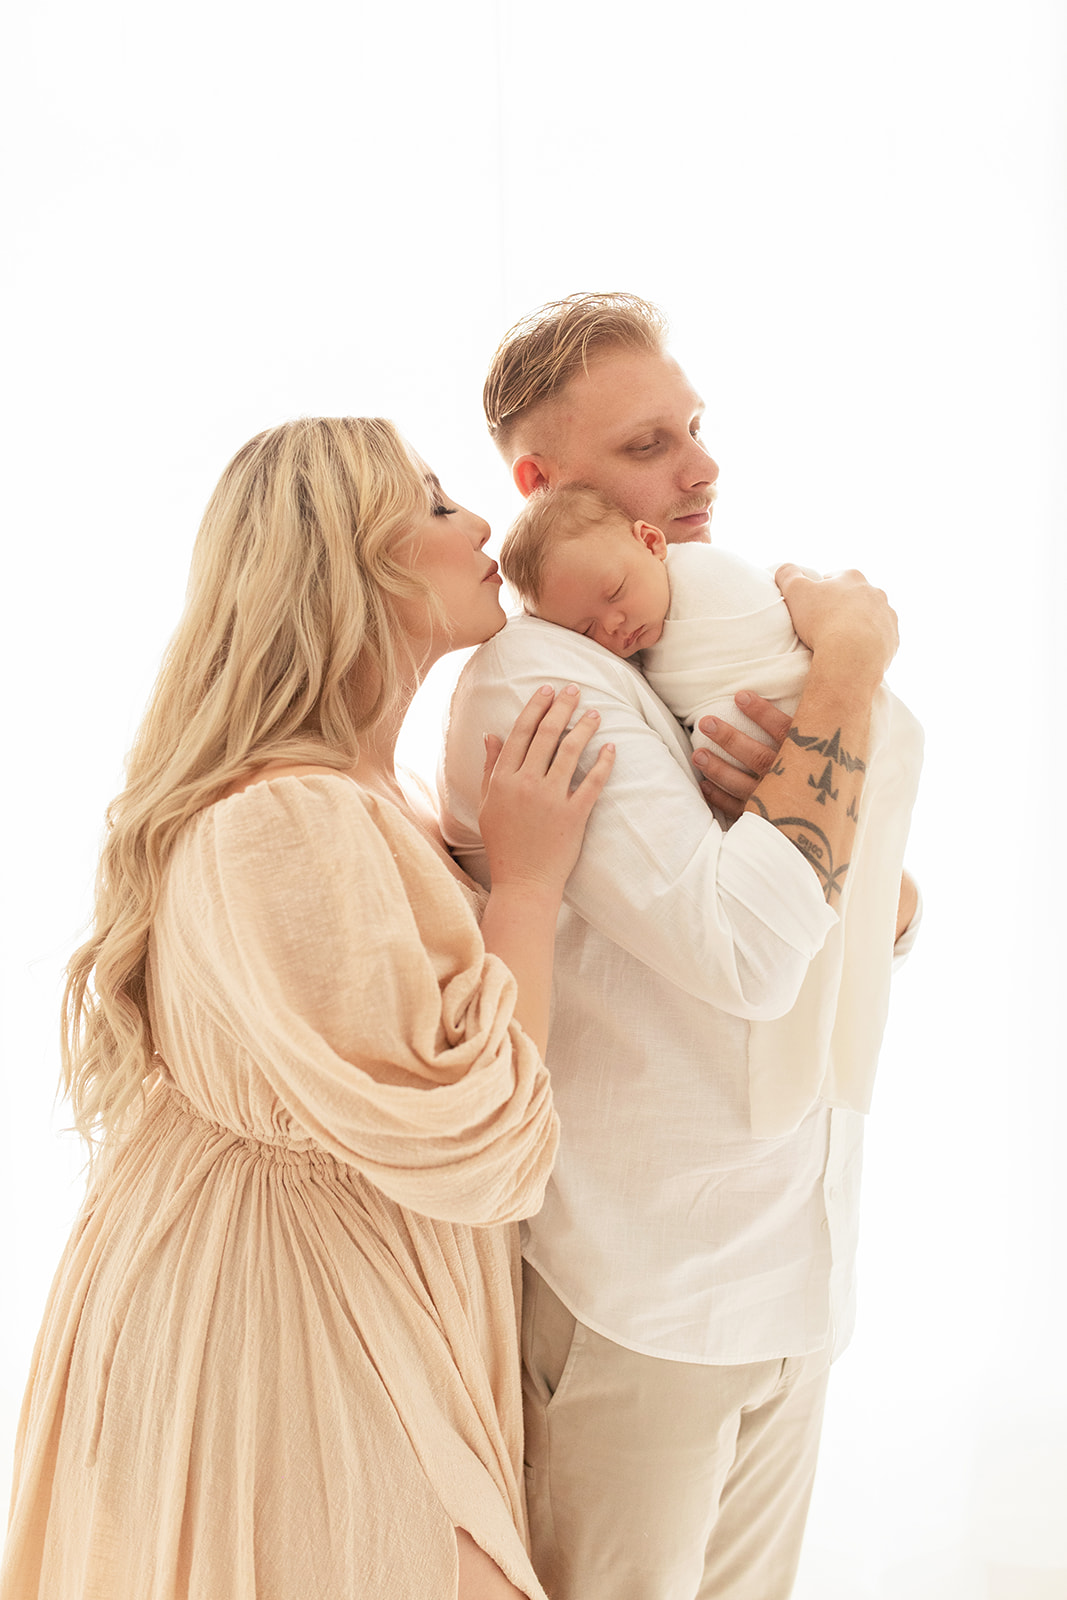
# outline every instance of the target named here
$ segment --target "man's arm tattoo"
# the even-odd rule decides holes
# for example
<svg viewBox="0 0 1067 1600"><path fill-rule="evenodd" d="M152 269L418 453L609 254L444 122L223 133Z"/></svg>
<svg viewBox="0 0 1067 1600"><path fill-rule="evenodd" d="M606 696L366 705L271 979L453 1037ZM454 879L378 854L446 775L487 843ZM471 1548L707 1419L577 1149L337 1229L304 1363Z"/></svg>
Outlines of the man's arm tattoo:
<svg viewBox="0 0 1067 1600"><path fill-rule="evenodd" d="M800 748L824 755L829 763L836 763L849 772L857 770L862 772L866 770L865 764L862 760L851 755L840 746L840 728L828 739L815 735L801 735L795 727L790 727L785 737Z"/></svg>
<svg viewBox="0 0 1067 1600"><path fill-rule="evenodd" d="M832 765L828 760L821 778L817 781L812 775L808 775L808 785L817 790L816 799L817 803L825 805L828 796L833 801L837 800L839 791L832 788Z"/></svg>
<svg viewBox="0 0 1067 1600"><path fill-rule="evenodd" d="M850 863L835 864L828 833L809 817L790 816L772 817L757 792L750 797L749 805L774 826L780 829L812 866L822 883L825 899L829 905L842 893L845 877ZM865 774L865 762L842 748L840 727L829 737L802 734L792 726L786 736L787 740L810 755L824 757L821 775L816 777L813 771L807 776L807 786L815 791L814 803L824 808L824 820L830 825L829 813L841 797L841 786L834 783L835 772ZM862 784L862 776L857 783L845 785L845 794L849 796L846 817L856 823L859 817L857 790ZM787 764L779 757L768 776L786 776Z"/></svg>
<svg viewBox="0 0 1067 1600"><path fill-rule="evenodd" d="M822 882L824 895L828 904L833 904L833 896L842 894L844 878L850 862L834 866L832 849L828 837L818 825L805 818L788 816L772 818L763 802L754 793L749 803L757 808L759 814L782 831L796 829L797 833L787 832L786 836L809 862Z"/></svg>

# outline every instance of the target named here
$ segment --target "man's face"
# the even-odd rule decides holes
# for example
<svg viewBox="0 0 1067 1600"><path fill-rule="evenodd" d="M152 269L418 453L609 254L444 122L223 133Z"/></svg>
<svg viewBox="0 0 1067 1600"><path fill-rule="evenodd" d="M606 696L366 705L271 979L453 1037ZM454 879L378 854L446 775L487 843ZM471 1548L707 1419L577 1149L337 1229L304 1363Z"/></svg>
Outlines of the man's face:
<svg viewBox="0 0 1067 1600"><path fill-rule="evenodd" d="M629 519L646 521L661 529L668 543L710 540L710 520L719 468L699 439L703 405L676 361L668 355L627 349L610 349L590 359L588 370L577 374L553 404L549 416L552 451L541 457L549 483L585 482L600 490L621 508Z"/></svg>

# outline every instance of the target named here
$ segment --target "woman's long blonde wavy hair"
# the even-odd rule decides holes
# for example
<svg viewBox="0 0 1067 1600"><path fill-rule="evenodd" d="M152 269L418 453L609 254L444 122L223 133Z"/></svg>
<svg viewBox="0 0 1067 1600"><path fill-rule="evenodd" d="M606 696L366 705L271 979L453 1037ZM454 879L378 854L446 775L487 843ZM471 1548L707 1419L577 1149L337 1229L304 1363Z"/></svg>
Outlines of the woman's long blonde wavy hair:
<svg viewBox="0 0 1067 1600"><path fill-rule="evenodd" d="M148 940L170 851L183 824L237 780L267 762L309 762L345 769L357 760L360 735L400 704L420 664L398 607L416 598L434 610L436 597L396 556L397 540L433 512L435 497L429 476L388 420L372 418L314 418L285 424L254 437L229 463L207 507L194 550L186 602L128 761L126 786L110 806L97 880L93 932L69 962L63 1006L63 1085L90 1150L121 1130L157 1070L146 995Z"/></svg>

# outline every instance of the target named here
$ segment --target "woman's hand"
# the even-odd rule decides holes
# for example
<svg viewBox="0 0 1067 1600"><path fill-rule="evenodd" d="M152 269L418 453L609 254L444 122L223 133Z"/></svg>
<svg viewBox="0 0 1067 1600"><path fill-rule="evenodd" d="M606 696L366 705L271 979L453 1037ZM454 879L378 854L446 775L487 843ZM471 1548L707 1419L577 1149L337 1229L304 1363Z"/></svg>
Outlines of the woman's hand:
<svg viewBox="0 0 1067 1600"><path fill-rule="evenodd" d="M814 653L829 656L832 652L852 681L878 685L899 645L897 618L883 591L870 585L859 571L852 570L821 579L811 579L792 563L778 567L774 577L785 599L797 635Z"/></svg>
<svg viewBox="0 0 1067 1600"><path fill-rule="evenodd" d="M590 710L567 732L578 706L579 691L572 685L557 693L545 686L523 708L505 742L487 734L479 825L488 856L493 890L519 889L528 894L551 894L558 900L579 853L589 815L606 782L614 760L614 745L603 745L589 771L573 789L572 784L579 759L599 727L599 714Z"/></svg>
<svg viewBox="0 0 1067 1600"><path fill-rule="evenodd" d="M614 746L606 744L581 782L571 790L578 760L599 727L599 714L590 711L566 732L578 705L578 690L572 686L557 693L544 687L524 707L505 742L487 734L479 825L489 862L492 886L480 925L486 950L501 958L512 971L517 985L515 1016L543 1055L547 1044L555 931L564 885L578 857L588 817L607 780L614 758Z"/></svg>

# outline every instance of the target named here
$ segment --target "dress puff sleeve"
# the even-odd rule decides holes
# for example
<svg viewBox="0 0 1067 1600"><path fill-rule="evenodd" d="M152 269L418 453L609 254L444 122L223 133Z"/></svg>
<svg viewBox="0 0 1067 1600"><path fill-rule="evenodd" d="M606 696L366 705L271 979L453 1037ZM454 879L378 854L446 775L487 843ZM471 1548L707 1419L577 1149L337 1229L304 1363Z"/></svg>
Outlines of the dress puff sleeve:
<svg viewBox="0 0 1067 1600"><path fill-rule="evenodd" d="M502 961L485 951L469 896L403 812L339 775L313 774L262 781L202 812L175 853L166 900L154 934L153 985L164 1023L178 997L199 990L201 1035L210 1016L229 1043L227 1121L245 1121L244 1108L266 1102L273 1107L267 1136L302 1144L311 1141L353 1167L398 1204L440 1220L472 1224L508 1222L538 1209L559 1136L546 1072L536 1048L513 1019L516 983ZM178 1086L189 1089L181 1058L197 1047L174 1016L165 1057ZM219 1116L219 1093L205 1081L193 1097Z"/></svg>

